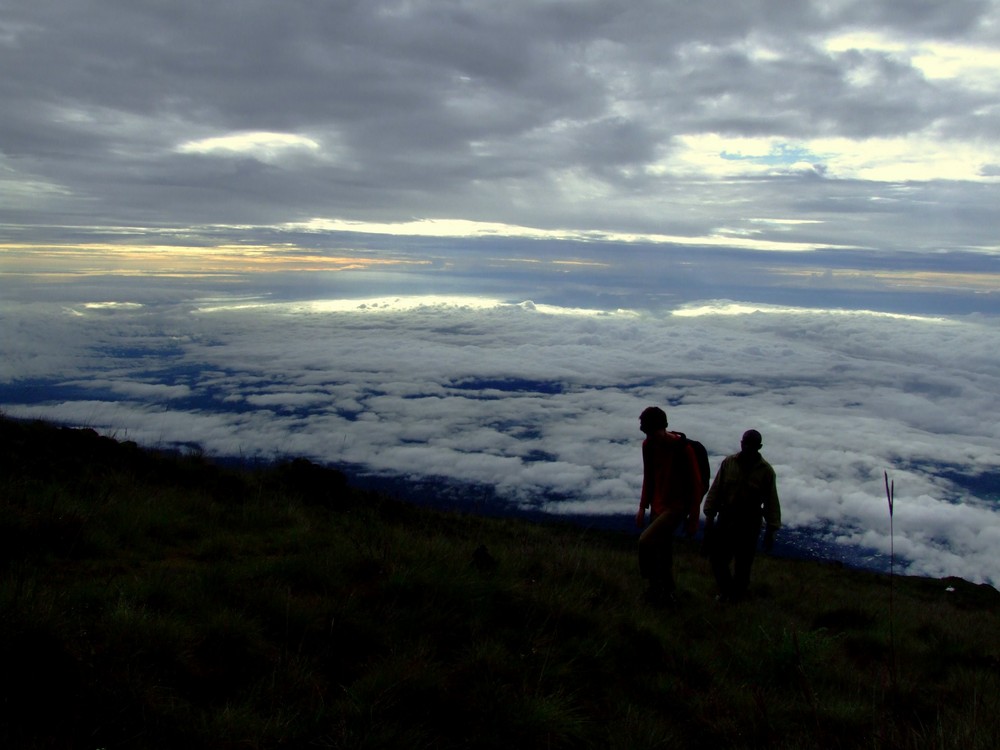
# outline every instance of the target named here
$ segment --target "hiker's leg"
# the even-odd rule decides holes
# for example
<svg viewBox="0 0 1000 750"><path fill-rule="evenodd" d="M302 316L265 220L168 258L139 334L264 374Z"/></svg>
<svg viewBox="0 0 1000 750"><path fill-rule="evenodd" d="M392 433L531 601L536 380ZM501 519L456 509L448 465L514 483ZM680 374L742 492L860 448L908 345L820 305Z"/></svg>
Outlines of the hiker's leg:
<svg viewBox="0 0 1000 750"><path fill-rule="evenodd" d="M745 522L739 531L734 558L734 569L733 592L735 596L740 597L744 596L748 590L752 565L754 560L760 535L760 519Z"/></svg>
<svg viewBox="0 0 1000 750"><path fill-rule="evenodd" d="M669 534L668 532L661 535L660 544L660 564L659 587L662 592L666 594L674 594L676 587L673 571L673 557L674 535L676 528L676 524L671 527Z"/></svg>
<svg viewBox="0 0 1000 750"><path fill-rule="evenodd" d="M638 539L640 572L650 582L650 589L669 594L674 588L672 569L673 536L679 523L678 519L673 514L662 514L654 518Z"/></svg>
<svg viewBox="0 0 1000 750"><path fill-rule="evenodd" d="M710 559L711 568L716 581L720 596L724 598L728 597L731 593L733 585L732 576L729 565L732 556L719 544L719 548L713 549Z"/></svg>
<svg viewBox="0 0 1000 750"><path fill-rule="evenodd" d="M734 555L732 527L720 514L713 530L713 539L709 557L710 565L718 587L720 596L727 599L731 594L733 586L733 578L730 569L730 565Z"/></svg>
<svg viewBox="0 0 1000 750"><path fill-rule="evenodd" d="M640 535L638 542L638 558L640 573L644 579L650 580L654 577L657 566L658 551L655 544L655 535L650 536L656 518L653 518L650 524Z"/></svg>

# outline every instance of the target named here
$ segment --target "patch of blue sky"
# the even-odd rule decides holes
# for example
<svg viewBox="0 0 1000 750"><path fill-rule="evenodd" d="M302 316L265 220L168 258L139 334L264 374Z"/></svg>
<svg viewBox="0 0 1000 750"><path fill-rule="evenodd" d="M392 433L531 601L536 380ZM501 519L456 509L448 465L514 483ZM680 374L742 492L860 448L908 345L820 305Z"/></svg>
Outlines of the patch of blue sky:
<svg viewBox="0 0 1000 750"><path fill-rule="evenodd" d="M742 161L771 166L788 165L805 162L814 163L823 161L821 156L802 147L788 144L777 144L770 149L767 154L734 152L724 150L719 154L722 159L730 161Z"/></svg>
<svg viewBox="0 0 1000 750"><path fill-rule="evenodd" d="M979 501L1000 508L1000 469L978 472L970 472L966 467L947 463L914 462L907 464L903 464L903 468L915 470L947 481L951 486L939 497L953 504L960 504Z"/></svg>
<svg viewBox="0 0 1000 750"><path fill-rule="evenodd" d="M463 391L499 391L505 393L535 393L550 395L562 393L565 389L565 384L558 381L537 381L518 378L487 378L485 379L465 379L449 383L447 387Z"/></svg>
<svg viewBox="0 0 1000 750"><path fill-rule="evenodd" d="M133 402L137 406L148 405L155 408L158 403L163 407L168 403L171 410L206 411L221 413L243 413L257 410L244 402L225 399L224 393L202 388L188 392L188 395L167 398L143 397L136 393L131 399L121 383L110 383L106 381L91 381L85 377L77 380L66 381L41 378L0 383L0 403L30 406L49 406L57 409L59 405L78 401L117 403ZM156 388L162 393L172 386L162 383L131 381L138 388L146 387L151 395ZM57 411L51 418L58 421L59 416Z"/></svg>

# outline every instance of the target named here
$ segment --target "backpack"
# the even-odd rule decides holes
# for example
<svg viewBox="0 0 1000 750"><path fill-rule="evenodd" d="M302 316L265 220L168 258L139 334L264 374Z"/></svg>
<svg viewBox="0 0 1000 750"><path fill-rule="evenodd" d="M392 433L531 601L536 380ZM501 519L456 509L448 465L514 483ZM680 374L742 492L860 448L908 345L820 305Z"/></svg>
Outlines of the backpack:
<svg viewBox="0 0 1000 750"><path fill-rule="evenodd" d="M683 433L676 432L675 434L682 438L682 445L690 445L694 453L704 493L708 490L711 476L710 465L706 448L702 443L696 440L690 439Z"/></svg>

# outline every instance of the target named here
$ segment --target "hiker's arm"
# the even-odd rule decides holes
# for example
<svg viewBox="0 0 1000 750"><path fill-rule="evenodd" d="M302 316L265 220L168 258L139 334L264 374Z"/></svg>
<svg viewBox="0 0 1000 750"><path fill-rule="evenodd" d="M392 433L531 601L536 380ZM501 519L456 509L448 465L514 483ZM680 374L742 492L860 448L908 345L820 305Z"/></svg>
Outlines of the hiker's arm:
<svg viewBox="0 0 1000 750"><path fill-rule="evenodd" d="M713 520L719 509L720 495L722 491L722 486L724 482L723 478L727 472L727 462L724 458L712 482L703 506L706 517L710 520Z"/></svg>
<svg viewBox="0 0 1000 750"><path fill-rule="evenodd" d="M685 531L690 536L694 536L697 532L699 525L702 498L706 492L702 482L696 454L693 448L688 444L685 453L689 466L689 475L694 478L690 490L691 494L689 500L687 522Z"/></svg>
<svg viewBox="0 0 1000 750"><path fill-rule="evenodd" d="M772 550L776 534L781 525L781 511L776 486L776 475L772 468L770 475L763 508L766 527L763 543L763 548L767 553Z"/></svg>
<svg viewBox="0 0 1000 750"><path fill-rule="evenodd" d="M781 525L781 511L776 486L776 476L772 468L769 474L768 481L766 487L763 505L763 509L764 519L769 529L773 528L776 531Z"/></svg>
<svg viewBox="0 0 1000 750"><path fill-rule="evenodd" d="M653 470L653 458L649 444L644 441L642 446L643 466L643 480L641 492L639 508L636 517L636 527L643 528L645 524L645 510L651 505L652 495L655 485L655 478Z"/></svg>

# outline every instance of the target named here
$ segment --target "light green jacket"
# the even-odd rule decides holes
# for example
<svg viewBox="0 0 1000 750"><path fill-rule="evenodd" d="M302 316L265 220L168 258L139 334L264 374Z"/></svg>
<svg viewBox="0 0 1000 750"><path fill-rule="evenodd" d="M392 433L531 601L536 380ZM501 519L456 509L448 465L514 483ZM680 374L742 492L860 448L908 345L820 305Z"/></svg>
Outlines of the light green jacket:
<svg viewBox="0 0 1000 750"><path fill-rule="evenodd" d="M704 503L704 514L710 517L727 510L743 510L747 511L756 506L760 511L768 527L776 529L781 526L781 511L776 486L776 474L771 465L758 454L748 467L741 466L738 454L732 454L723 460L710 488Z"/></svg>

